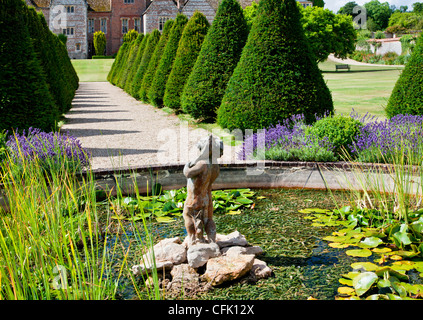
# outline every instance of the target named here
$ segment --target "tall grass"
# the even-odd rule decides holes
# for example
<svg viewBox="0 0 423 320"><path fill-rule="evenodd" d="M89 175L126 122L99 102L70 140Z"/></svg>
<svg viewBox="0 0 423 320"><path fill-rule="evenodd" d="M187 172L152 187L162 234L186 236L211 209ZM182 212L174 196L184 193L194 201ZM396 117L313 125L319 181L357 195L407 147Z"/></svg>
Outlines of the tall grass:
<svg viewBox="0 0 423 320"><path fill-rule="evenodd" d="M85 174L75 170L75 159L67 157L73 153L57 152L54 157L38 157L35 152L31 157L23 156L23 152L17 138L14 152L7 153L0 170L0 183L7 201L4 207L0 206L0 299L29 300L47 300L58 299L77 300L81 299L94 300L115 299L121 275L130 268L126 262L128 250L117 274L113 270L114 262L109 253L110 250L115 251L118 244L114 243L112 248L108 250L110 240L113 235L104 226L110 225L110 213L100 216L95 179L90 169L86 170ZM147 297L157 299L161 297L156 280L153 284L154 292ZM149 237L147 221L143 221L144 232L134 228L140 234Z"/></svg>

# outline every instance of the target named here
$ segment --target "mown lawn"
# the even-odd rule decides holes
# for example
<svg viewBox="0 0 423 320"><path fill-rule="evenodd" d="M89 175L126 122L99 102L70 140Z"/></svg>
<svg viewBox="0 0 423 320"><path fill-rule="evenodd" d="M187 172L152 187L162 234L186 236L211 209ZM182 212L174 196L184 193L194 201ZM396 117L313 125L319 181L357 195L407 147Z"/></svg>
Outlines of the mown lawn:
<svg viewBox="0 0 423 320"><path fill-rule="evenodd" d="M395 68L391 67L369 66L351 66L351 71L335 71L335 62L327 61L318 65L323 72L323 75L332 94L335 110L338 113L349 114L353 109L361 114L369 113L380 118L385 118L385 114L384 109L394 86L401 72L402 67Z"/></svg>
<svg viewBox="0 0 423 320"><path fill-rule="evenodd" d="M351 66L351 71L335 71L335 62L327 61L318 65L323 72L323 75L332 94L336 113L349 114L353 109L361 114L369 113L380 118L385 118L384 108L401 71L402 67L395 68L391 67L371 66ZM81 82L102 81L107 81L107 75L113 63L114 59L104 59L92 60L88 59L86 60L71 60L74 66Z"/></svg>
<svg viewBox="0 0 423 320"><path fill-rule="evenodd" d="M103 82L107 81L107 76L112 65L115 59L93 59L95 60L88 59L84 59L86 60L80 59L82 60L71 60L74 67L78 75L80 82Z"/></svg>

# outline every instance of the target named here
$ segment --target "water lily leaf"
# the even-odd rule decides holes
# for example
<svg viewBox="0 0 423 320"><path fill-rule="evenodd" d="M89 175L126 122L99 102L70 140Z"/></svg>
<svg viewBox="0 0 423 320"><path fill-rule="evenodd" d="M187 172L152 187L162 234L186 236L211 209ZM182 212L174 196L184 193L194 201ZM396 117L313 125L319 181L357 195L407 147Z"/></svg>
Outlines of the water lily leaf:
<svg viewBox="0 0 423 320"><path fill-rule="evenodd" d="M374 271L378 269L379 268L376 264L369 262L359 262L351 264L351 266L354 270L358 270L363 269L366 271Z"/></svg>
<svg viewBox="0 0 423 320"><path fill-rule="evenodd" d="M368 257L372 255L372 252L368 249L352 249L354 250L350 250L346 251L346 254L350 256L359 257Z"/></svg>
<svg viewBox="0 0 423 320"><path fill-rule="evenodd" d="M346 285L348 286L352 286L352 280L350 279L340 278L339 281L340 284Z"/></svg>
<svg viewBox="0 0 423 320"><path fill-rule="evenodd" d="M414 262L405 260L401 260L403 261L395 261L391 266L392 269L397 270L402 270L407 271L415 268L415 266Z"/></svg>
<svg viewBox="0 0 423 320"><path fill-rule="evenodd" d="M400 227L400 230L394 233L393 235L394 241L395 239L397 243L398 241L398 246L403 247L403 245L408 245L412 243L412 242L409 237L407 232L408 228L406 224L402 224Z"/></svg>
<svg viewBox="0 0 423 320"><path fill-rule="evenodd" d="M352 245L352 244L345 243L333 242L331 243L328 244L328 245L333 248L346 248Z"/></svg>
<svg viewBox="0 0 423 320"><path fill-rule="evenodd" d="M387 253L392 251L392 249L386 247L384 248L375 248L371 250L375 253Z"/></svg>
<svg viewBox="0 0 423 320"><path fill-rule="evenodd" d="M228 213L226 214L233 215L237 215L242 213L241 210L235 210L237 211L232 210L225 213Z"/></svg>
<svg viewBox="0 0 423 320"><path fill-rule="evenodd" d="M267 198L264 196L258 196L257 199L259 200Z"/></svg>
<svg viewBox="0 0 423 320"><path fill-rule="evenodd" d="M360 274L362 273L359 272L348 272L347 274L343 274L341 275L345 278L353 280L351 279L353 279Z"/></svg>
<svg viewBox="0 0 423 320"><path fill-rule="evenodd" d="M384 242L380 239L372 236L373 237L368 237L361 241L360 244L361 244L368 248L374 248L378 246L380 244Z"/></svg>
<svg viewBox="0 0 423 320"><path fill-rule="evenodd" d="M167 223L173 222L174 220L173 218L166 216L159 216L161 217L156 217L156 221L158 222Z"/></svg>
<svg viewBox="0 0 423 320"><path fill-rule="evenodd" d="M348 287L339 287L337 290L339 294L344 295L354 295L355 293L355 292L354 288Z"/></svg>
<svg viewBox="0 0 423 320"><path fill-rule="evenodd" d="M392 260L402 260L403 258L399 255L391 255L390 258Z"/></svg>
<svg viewBox="0 0 423 320"><path fill-rule="evenodd" d="M396 251L388 252L387 255L396 255L404 257L409 258L419 255L419 252L409 251L403 250L400 250Z"/></svg>
<svg viewBox="0 0 423 320"><path fill-rule="evenodd" d="M382 277L387 272L388 272L390 276L395 277L401 280L402 281L408 281L408 277L405 273L405 271L401 272L400 271L402 270L395 270L390 267L384 266L386 267L381 267L374 272L377 274L377 275Z"/></svg>
<svg viewBox="0 0 423 320"><path fill-rule="evenodd" d="M369 290L372 285L378 280L378 276L376 273L372 272L364 272L359 275L353 279L353 286L355 290L357 295L360 296L362 295Z"/></svg>

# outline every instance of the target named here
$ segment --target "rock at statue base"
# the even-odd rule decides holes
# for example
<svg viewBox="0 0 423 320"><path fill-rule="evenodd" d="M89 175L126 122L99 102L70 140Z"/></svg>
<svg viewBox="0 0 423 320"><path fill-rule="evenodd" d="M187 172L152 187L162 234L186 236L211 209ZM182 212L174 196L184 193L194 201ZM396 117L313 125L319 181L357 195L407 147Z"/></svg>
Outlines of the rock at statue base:
<svg viewBox="0 0 423 320"><path fill-rule="evenodd" d="M187 260L190 267L194 268L198 268L204 265L212 258L217 257L221 255L219 247L216 243L197 243L199 244L192 245L188 248L187 253Z"/></svg>
<svg viewBox="0 0 423 320"><path fill-rule="evenodd" d="M171 272L172 280L168 285L166 289L169 294L175 295L179 295L182 290L184 291L184 295L190 296L200 291L200 275L196 271L196 270L191 267L187 264L181 264L173 267Z"/></svg>
<svg viewBox="0 0 423 320"><path fill-rule="evenodd" d="M246 255L243 254L235 256L222 256L210 259L207 263L206 270L203 276L205 280L211 283L211 285L216 286L221 284L227 281L232 281L242 277L249 272L252 268L254 262L255 256L253 255Z"/></svg>
<svg viewBox="0 0 423 320"><path fill-rule="evenodd" d="M231 247L225 247L221 249L221 253L229 256L230 255L249 254L259 255L263 253L263 250L258 246L240 247L242 246L233 246Z"/></svg>
<svg viewBox="0 0 423 320"><path fill-rule="evenodd" d="M254 259L253 265L250 271L250 276L255 280L263 279L269 277L273 274L273 270L269 267L267 265L264 261L258 259Z"/></svg>
<svg viewBox="0 0 423 320"><path fill-rule="evenodd" d="M171 270L173 266L186 262L187 257L185 247L181 243L180 237L173 237L175 238L164 239L159 242L142 257L140 264L132 267L133 275L138 275L145 274L151 272L154 266L153 259L153 251L156 262L156 267L159 272Z"/></svg>
<svg viewBox="0 0 423 320"><path fill-rule="evenodd" d="M221 248L231 246L244 246L248 245L248 243L245 237L238 231L235 231L231 233L226 235L218 234L216 236L216 242L219 246Z"/></svg>

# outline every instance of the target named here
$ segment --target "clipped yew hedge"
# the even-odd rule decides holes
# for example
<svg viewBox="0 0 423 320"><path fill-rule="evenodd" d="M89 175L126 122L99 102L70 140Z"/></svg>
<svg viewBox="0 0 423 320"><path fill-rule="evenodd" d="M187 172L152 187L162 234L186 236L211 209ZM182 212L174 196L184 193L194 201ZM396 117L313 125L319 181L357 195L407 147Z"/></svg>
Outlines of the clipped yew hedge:
<svg viewBox="0 0 423 320"><path fill-rule="evenodd" d="M386 111L387 116L390 118L398 114L423 115L423 37L421 34L416 42L416 44L411 56L396 83L387 104Z"/></svg>
<svg viewBox="0 0 423 320"><path fill-rule="evenodd" d="M204 41L201 49L192 71L184 87L181 99L181 107L184 112L189 114L198 119L214 121L217 109L220 105L228 82L239 60L240 56L248 35L248 29L241 6L237 0L222 0L219 6L214 20Z"/></svg>
<svg viewBox="0 0 423 320"><path fill-rule="evenodd" d="M192 17L189 20L183 32L172 68L167 82L163 99L164 105L175 110L180 110L181 103L180 102L182 92L185 84L194 65L200 51L201 47L210 25L207 19L203 13L196 11Z"/></svg>
<svg viewBox="0 0 423 320"><path fill-rule="evenodd" d="M146 34L143 38L138 48L138 49L135 60L129 72L127 80L125 84L124 90L131 95L132 91L132 86L133 80L136 74L142 58L150 34Z"/></svg>
<svg viewBox="0 0 423 320"><path fill-rule="evenodd" d="M157 29L153 30L148 38L148 41L142 57L132 84L132 89L131 94L134 98L139 99L139 92L145 72L147 69L150 60L154 52L156 46L160 39L161 35L159 31Z"/></svg>
<svg viewBox="0 0 423 320"><path fill-rule="evenodd" d="M50 131L56 129L58 119L61 114L69 109L74 93L78 86L78 78L67 54L67 50L57 37L47 28L44 17L36 13L34 9L29 9L22 0L0 0L0 131L16 129L22 130L31 127L39 128L44 131Z"/></svg>
<svg viewBox="0 0 423 320"><path fill-rule="evenodd" d="M164 49L163 54L161 58L154 76L154 78L150 88L147 94L150 103L157 107L163 107L163 98L167 80L171 71L178 47L179 43L181 37L186 24L187 24L188 20L186 16L182 14L178 14L170 32L169 38Z"/></svg>
<svg viewBox="0 0 423 320"><path fill-rule="evenodd" d="M295 114L304 114L306 122L310 123L315 121L315 115L322 116L327 113L332 113L334 109L331 95L314 58L300 22L300 13L295 0L260 0L257 15L254 21L241 57L227 86L225 94L218 112L217 122L224 128L235 129L256 129L269 127Z"/></svg>
<svg viewBox="0 0 423 320"><path fill-rule="evenodd" d="M168 20L165 24L159 41L155 48L152 56L150 60L142 81L139 93L139 99L147 103L148 103L148 99L147 94L149 90L154 77L154 75L161 58L172 28L175 20Z"/></svg>

